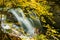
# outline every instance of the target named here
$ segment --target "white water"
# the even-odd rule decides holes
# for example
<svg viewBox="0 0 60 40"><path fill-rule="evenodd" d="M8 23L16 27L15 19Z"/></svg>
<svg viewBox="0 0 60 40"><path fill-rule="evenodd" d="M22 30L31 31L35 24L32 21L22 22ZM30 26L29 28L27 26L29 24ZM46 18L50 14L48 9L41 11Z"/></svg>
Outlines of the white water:
<svg viewBox="0 0 60 40"><path fill-rule="evenodd" d="M36 15L35 13L35 16L32 12L32 14L29 14L29 16L33 16L35 18L33 19L25 17L25 15L22 10L23 9L18 8L16 9L11 9L7 11L10 12L13 16L14 14L14 16L17 20L21 26L22 27L24 28L24 32L25 31L29 34L30 34L30 37L34 35L35 34L34 31L35 31L34 28L35 26L38 27L36 26L38 24L39 28L41 25L40 21ZM23 37L25 37L25 35L23 36L22 32L21 34L20 31L16 30L17 29L18 29L21 28L16 25L14 23L12 27L14 27L14 28L10 28L10 26L9 25L4 23L5 20L6 22L6 18L4 17L2 17L2 21L1 25L3 29L10 29L11 29L14 35L14 32L16 36L20 37L24 38ZM4 30L2 31L5 31L7 33L9 33ZM36 23L36 25L34 24ZM14 29L15 27L16 29ZM25 29L25 28L26 28L27 29ZM22 36L20 36L20 35L21 35Z"/></svg>
<svg viewBox="0 0 60 40"><path fill-rule="evenodd" d="M26 27L28 29L26 30L30 35L34 35L34 29L31 23L30 22L25 16L23 12L20 8L16 9L11 9L7 12L11 12L16 18L21 25L22 26L24 27L22 28ZM23 26L24 23L25 26ZM20 15L19 16L19 14L20 14ZM21 15L22 15L22 16L21 17Z"/></svg>
<svg viewBox="0 0 60 40"><path fill-rule="evenodd" d="M6 18L3 14L1 20L1 25L3 29L10 29L9 25L4 23L6 19Z"/></svg>

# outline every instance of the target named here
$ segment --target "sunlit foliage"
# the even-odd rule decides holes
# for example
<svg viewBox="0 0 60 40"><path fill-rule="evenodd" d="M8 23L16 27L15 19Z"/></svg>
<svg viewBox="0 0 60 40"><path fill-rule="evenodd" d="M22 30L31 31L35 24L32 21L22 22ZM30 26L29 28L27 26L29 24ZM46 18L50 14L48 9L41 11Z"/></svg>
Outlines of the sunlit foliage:
<svg viewBox="0 0 60 40"><path fill-rule="evenodd" d="M59 29L55 29L54 27L55 27L56 22L55 21L54 19L56 18L53 16L54 13L53 12L49 12L51 7L52 7L49 5L47 0L0 0L0 8L2 8L3 7L4 11L7 11L8 9L10 9L10 8L16 8L18 7L21 8L24 11L25 15L29 15L27 13L32 14L32 12L36 13L39 19L41 20L42 23L42 26L43 26L43 31L42 34L39 34L36 36L34 37L31 40L59 40L60 35L59 32L57 30L59 30ZM12 38L9 36L9 38L11 38L11 40L17 40L18 39L18 40L25 40L24 38L21 38L21 39L18 38L17 39L15 37ZM59 8L60 8L60 7L57 6L57 7L55 7L56 9L55 10L58 10L58 13L60 9ZM36 18L34 16L31 16L32 19ZM4 36L3 38L8 38L7 36ZM22 32L25 32L22 30ZM46 28L46 30L44 28ZM4 39L1 39L4 40ZM59 10L58 10L59 9ZM1 13L0 13L1 14ZM1 35L1 34L0 34Z"/></svg>

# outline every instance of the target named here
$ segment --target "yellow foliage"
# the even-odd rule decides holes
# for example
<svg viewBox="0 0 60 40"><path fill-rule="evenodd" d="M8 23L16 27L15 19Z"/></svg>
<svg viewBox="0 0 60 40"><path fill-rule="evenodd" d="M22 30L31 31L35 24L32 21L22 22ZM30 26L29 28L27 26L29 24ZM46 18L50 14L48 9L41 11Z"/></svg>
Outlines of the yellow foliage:
<svg viewBox="0 0 60 40"><path fill-rule="evenodd" d="M6 0L2 1L4 0L0 0L0 6L6 7L5 8L6 11L8 6L9 8L16 7L21 7L23 11L25 8L26 8L28 12L29 14L33 13L31 11L32 11L36 13L40 19L41 16L41 21L45 23L46 23L46 21L43 16L42 18L41 15L45 15L49 18L49 21L50 19L53 24L57 23L53 20L51 19L54 18L53 15L54 14L49 12L50 6L49 6L47 1L45 0L9 0L11 1L7 0L9 1ZM54 34L59 32L56 31L56 29L52 28L51 27L49 24L45 25L46 24L42 25L47 28L47 32L45 33L47 34L45 35L41 34L42 35L37 35L35 39L33 38L30 40L38 40L36 39L41 40L49 40L46 38L46 35L48 35L47 36L51 36L57 39L55 36L59 36L60 38L60 35ZM36 20L34 16L30 16L30 18L34 19L35 20ZM24 32L22 28L21 27L21 31L24 35ZM25 40L23 37L22 40ZM10 26L11 24L10 22L10 24L8 23ZM59 7L55 8L58 9L58 8ZM33 9L31 10L29 9ZM29 12L28 10L30 10ZM27 16L27 13L26 14ZM49 16L47 16L47 15L48 15ZM0 15L0 17L1 17L1 16Z"/></svg>

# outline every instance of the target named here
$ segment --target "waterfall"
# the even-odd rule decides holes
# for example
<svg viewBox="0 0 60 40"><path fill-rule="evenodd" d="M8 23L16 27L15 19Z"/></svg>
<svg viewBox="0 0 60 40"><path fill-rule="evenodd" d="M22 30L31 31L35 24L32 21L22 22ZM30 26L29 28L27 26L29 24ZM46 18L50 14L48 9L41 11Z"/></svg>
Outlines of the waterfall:
<svg viewBox="0 0 60 40"><path fill-rule="evenodd" d="M23 11L21 11L23 10L19 8L13 9L14 8L8 10L8 12L12 14L14 16L15 20L17 20L20 25L20 27L18 26L14 23L13 22L11 28L10 25L7 23L5 23L6 19L6 16L5 18L6 15L4 17L4 13L2 16L1 26L3 30L5 33L9 33L7 30L6 32L6 28L8 31L10 29L12 32L11 33L15 34L15 36L22 37L27 37L21 32L19 32L21 31L16 29L20 29L22 27L26 33L30 34L29 37L33 36L34 34L35 36L35 29L34 28L36 27L41 30L42 28L41 23L37 15L35 15L37 14L32 11L27 11L33 13L31 14L28 13L29 15L29 17L25 15ZM32 17L34 18L31 18ZM1 20L1 19L0 18L0 20Z"/></svg>
<svg viewBox="0 0 60 40"><path fill-rule="evenodd" d="M34 35L34 29L31 23L30 22L25 16L23 12L20 8L16 8L18 9L10 9L8 12L12 13L16 18L20 25L24 28L26 28L25 31L27 31L30 35ZM24 26L23 27L23 25L24 25Z"/></svg>
<svg viewBox="0 0 60 40"><path fill-rule="evenodd" d="M30 10L27 11L32 13L28 15L31 17L34 17L32 18L34 25L34 27L37 27L40 31L41 33L42 31L42 26L41 21L40 21L38 16L36 15L38 14L32 11L28 11Z"/></svg>

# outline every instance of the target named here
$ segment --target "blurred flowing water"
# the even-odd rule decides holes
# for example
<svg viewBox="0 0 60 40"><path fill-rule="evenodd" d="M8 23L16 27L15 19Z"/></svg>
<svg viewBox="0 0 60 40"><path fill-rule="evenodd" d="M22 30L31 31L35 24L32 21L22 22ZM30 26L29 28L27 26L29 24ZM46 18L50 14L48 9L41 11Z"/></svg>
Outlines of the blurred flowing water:
<svg viewBox="0 0 60 40"><path fill-rule="evenodd" d="M40 27L41 30L42 25L41 27L41 23L37 16L37 15L32 12L33 13L28 15L31 17L32 16L36 18L33 19L26 17L22 9L18 8L15 9L9 9L8 12L10 12L15 18L21 26L22 28L23 26L24 31L28 33L29 34L31 35L29 36L34 36L35 34L35 30L34 28L35 26L38 27L36 26ZM7 33L9 32L5 31L5 29L10 29L18 36L21 34L20 31L16 30L17 29L21 28L20 27L14 24L13 23L13 27L15 27L15 29L10 27L9 25L4 23L5 20L6 22L6 18L4 17L2 17L1 25L4 30L4 32L8 32ZM12 19L11 18L11 20L12 20Z"/></svg>
<svg viewBox="0 0 60 40"><path fill-rule="evenodd" d="M25 19L25 16L23 12L19 7L17 10L12 9L8 11L10 12L15 16L19 23L19 25L20 23L22 27L25 28L26 26L27 29L28 30L24 29L30 34L33 35L34 34L34 30L32 25L26 17ZM17 12L18 9L19 14ZM19 15L20 13L22 15ZM24 24L25 26L23 26ZM20 11L19 12L19 10L20 10Z"/></svg>

